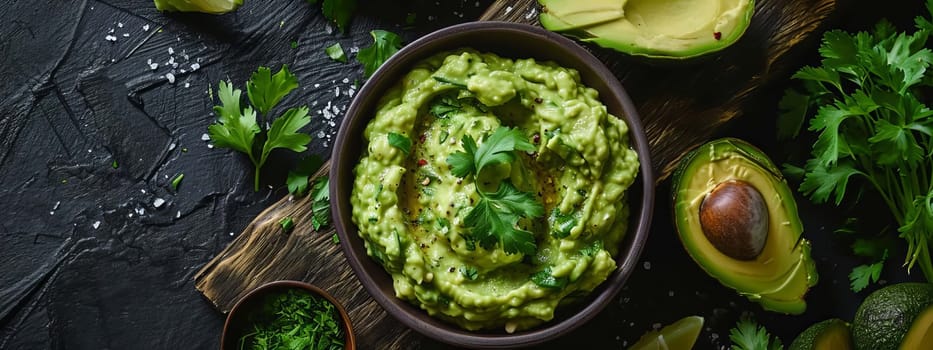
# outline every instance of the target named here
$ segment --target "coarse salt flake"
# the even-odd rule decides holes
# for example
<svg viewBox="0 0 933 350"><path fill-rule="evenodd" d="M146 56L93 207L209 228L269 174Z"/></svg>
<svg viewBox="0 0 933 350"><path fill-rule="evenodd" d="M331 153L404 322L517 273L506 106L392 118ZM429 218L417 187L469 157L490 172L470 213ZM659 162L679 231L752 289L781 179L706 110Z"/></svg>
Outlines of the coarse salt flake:
<svg viewBox="0 0 933 350"><path fill-rule="evenodd" d="M148 31L150 29L150 25L148 24L144 25L143 25L142 29L145 31Z"/></svg>
<svg viewBox="0 0 933 350"><path fill-rule="evenodd" d="M112 35L107 35L105 38L105 40L113 42L117 41L117 37Z"/></svg>
<svg viewBox="0 0 933 350"><path fill-rule="evenodd" d="M174 49L172 47L168 47L167 50L167 51L169 55L173 55L174 53Z"/></svg>
<svg viewBox="0 0 933 350"><path fill-rule="evenodd" d="M101 223L100 221L95 221L92 225L92 226L94 229L98 229Z"/></svg>
<svg viewBox="0 0 933 350"><path fill-rule="evenodd" d="M170 73L166 73L165 76L165 77L171 85L172 84L175 82L175 78L174 74Z"/></svg>
<svg viewBox="0 0 933 350"><path fill-rule="evenodd" d="M210 136L206 133L204 133L203 135L202 133L201 140L204 141L208 141L210 140Z"/></svg>
<svg viewBox="0 0 933 350"><path fill-rule="evenodd" d="M158 208L162 206L165 202L165 200L161 198L155 198L153 202L153 206L156 208Z"/></svg>

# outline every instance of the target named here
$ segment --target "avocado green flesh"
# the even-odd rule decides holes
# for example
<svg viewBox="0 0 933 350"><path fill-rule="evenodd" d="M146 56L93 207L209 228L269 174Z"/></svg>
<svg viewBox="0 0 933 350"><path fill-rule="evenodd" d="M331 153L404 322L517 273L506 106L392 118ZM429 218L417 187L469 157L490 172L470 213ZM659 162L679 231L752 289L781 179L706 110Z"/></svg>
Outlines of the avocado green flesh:
<svg viewBox="0 0 933 350"><path fill-rule="evenodd" d="M912 350L933 349L933 306L928 306L913 322L910 329L901 344L900 349L905 350Z"/></svg>
<svg viewBox="0 0 933 350"><path fill-rule="evenodd" d="M628 348L630 350L653 350L657 349L682 350L687 350L692 349L701 330L704 323L703 317L697 316L689 316L679 320L672 324L665 327L659 331L650 331L642 336L635 344Z"/></svg>
<svg viewBox="0 0 933 350"><path fill-rule="evenodd" d="M733 44L743 35L749 24L754 10L754 0L600 0L582 1L560 0L538 0L544 9L538 20L546 29L576 37L585 42L591 42L603 47L630 54L658 58L684 59L694 57L721 50Z"/></svg>
<svg viewBox="0 0 933 350"><path fill-rule="evenodd" d="M707 273L751 300L759 302L764 309L791 314L800 314L806 310L805 294L818 280L815 264L811 258L809 242L801 238L803 228L800 221L792 192L773 163L760 151L742 140L728 138L712 141L692 151L685 159L675 175L674 203L675 221L681 241L691 256ZM705 197L714 186L729 180L740 180L749 183L761 193L770 214L767 239L761 254L753 260L745 261L732 258L719 251L703 234L699 221L699 207Z"/></svg>
<svg viewBox="0 0 933 350"><path fill-rule="evenodd" d="M790 345L789 350L849 350L853 348L851 337L851 333L846 322L839 319L828 319L815 324L811 326L801 333Z"/></svg>
<svg viewBox="0 0 933 350"><path fill-rule="evenodd" d="M858 350L880 350L897 349L900 345L901 349L914 349L907 346L907 335L915 329L918 334L909 338L912 346L915 339L922 342L929 330L930 320L929 309L933 302L933 284L923 283L901 283L882 288L869 295L858 308L851 326L854 344ZM920 343L921 347L916 349L927 349L931 348L928 344Z"/></svg>

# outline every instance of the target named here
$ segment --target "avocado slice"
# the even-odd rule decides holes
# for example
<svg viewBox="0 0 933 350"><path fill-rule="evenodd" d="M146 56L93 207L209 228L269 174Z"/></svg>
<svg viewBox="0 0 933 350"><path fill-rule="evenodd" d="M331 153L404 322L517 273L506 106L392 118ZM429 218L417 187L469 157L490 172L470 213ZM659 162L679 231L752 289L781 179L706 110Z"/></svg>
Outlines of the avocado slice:
<svg viewBox="0 0 933 350"><path fill-rule="evenodd" d="M778 169L762 151L744 141L732 137L712 141L697 148L687 154L674 175L672 190L675 222L679 237L688 253L706 272L724 285L757 302L766 310L790 314L800 314L806 310L805 293L819 281L815 265L810 255L810 243L801 237L803 229L792 192Z"/></svg>
<svg viewBox="0 0 933 350"><path fill-rule="evenodd" d="M591 42L603 47L629 54L655 58L682 59L695 57L721 50L735 43L744 33L750 24L754 9L754 0L596 0L584 1L562 0L538 0L543 8L538 20L547 29L576 37L585 42Z"/></svg>
<svg viewBox="0 0 933 350"><path fill-rule="evenodd" d="M857 350L891 350L900 348L905 350L933 348L933 344L929 343L930 339L930 328L933 318L929 309L933 303L933 284L925 283L901 283L882 288L870 294L862 303L857 310L852 323L853 339Z"/></svg>
<svg viewBox="0 0 933 350"><path fill-rule="evenodd" d="M647 332L635 343L627 350L688 350L692 349L702 329L704 322L704 318L700 316L687 316L670 325L663 328L659 331L656 330Z"/></svg>
<svg viewBox="0 0 933 350"><path fill-rule="evenodd" d="M834 318L819 322L809 327L800 334L789 346L789 350L819 350L823 349L842 350L851 350L853 347L849 325L841 319Z"/></svg>

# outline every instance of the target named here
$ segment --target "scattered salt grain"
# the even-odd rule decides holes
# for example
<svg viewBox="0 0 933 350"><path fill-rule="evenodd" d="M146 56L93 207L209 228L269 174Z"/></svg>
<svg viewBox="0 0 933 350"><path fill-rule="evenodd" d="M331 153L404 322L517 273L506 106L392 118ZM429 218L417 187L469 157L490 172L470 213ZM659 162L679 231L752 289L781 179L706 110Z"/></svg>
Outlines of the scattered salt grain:
<svg viewBox="0 0 933 350"><path fill-rule="evenodd" d="M645 270L650 270L651 268L651 263L648 261L647 261L643 263L643 266Z"/></svg>
<svg viewBox="0 0 933 350"><path fill-rule="evenodd" d="M513 7L512 6L508 6L506 9L505 13L508 14L513 10Z"/></svg>
<svg viewBox="0 0 933 350"><path fill-rule="evenodd" d="M526 14L525 19L530 19L536 15L537 13L537 12L536 8L531 8L531 12L530 10L529 13Z"/></svg>
<svg viewBox="0 0 933 350"><path fill-rule="evenodd" d="M234 236L234 232L229 232L230 237L231 236Z"/></svg>
<svg viewBox="0 0 933 350"><path fill-rule="evenodd" d="M166 73L165 76L165 77L171 85L172 84L175 82L175 78L174 74L170 73Z"/></svg>
<svg viewBox="0 0 933 350"><path fill-rule="evenodd" d="M105 40L113 42L117 41L117 37L112 35L107 35L105 38Z"/></svg>
<svg viewBox="0 0 933 350"><path fill-rule="evenodd" d="M347 83L349 83L349 79L347 78L345 78L341 81L346 84Z"/></svg>
<svg viewBox="0 0 933 350"><path fill-rule="evenodd" d="M98 229L101 223L100 221L95 221L92 225L92 226L94 229Z"/></svg>
<svg viewBox="0 0 933 350"><path fill-rule="evenodd" d="M168 47L167 50L167 51L169 55L173 55L174 53L174 51L172 47Z"/></svg>
<svg viewBox="0 0 933 350"><path fill-rule="evenodd" d="M120 29L121 28L125 25L121 22L118 22L117 25Z"/></svg>
<svg viewBox="0 0 933 350"><path fill-rule="evenodd" d="M189 82L185 82L184 86L185 88L189 88L190 87L190 83Z"/></svg>
<svg viewBox="0 0 933 350"><path fill-rule="evenodd" d="M175 217L176 218L180 218L181 216L181 212L179 211L177 211Z"/></svg>
<svg viewBox="0 0 933 350"><path fill-rule="evenodd" d="M203 135L202 133L201 140L204 141L208 141L210 140L210 136L206 133L204 133Z"/></svg>
<svg viewBox="0 0 933 350"><path fill-rule="evenodd" d="M153 202L153 206L156 208L158 208L162 206L165 202L165 200L161 198L155 198Z"/></svg>
<svg viewBox="0 0 933 350"><path fill-rule="evenodd" d="M57 201L54 205L52 209L53 210L57 210L59 207L61 203L60 201Z"/></svg>
<svg viewBox="0 0 933 350"><path fill-rule="evenodd" d="M143 25L142 29L145 31L148 31L150 29L150 25L146 24L147 25Z"/></svg>
<svg viewBox="0 0 933 350"><path fill-rule="evenodd" d="M191 70L194 71L198 70L200 68L200 64L196 63L190 65Z"/></svg>
<svg viewBox="0 0 933 350"><path fill-rule="evenodd" d="M124 32L123 37L128 37L131 35L129 33L125 33Z"/></svg>

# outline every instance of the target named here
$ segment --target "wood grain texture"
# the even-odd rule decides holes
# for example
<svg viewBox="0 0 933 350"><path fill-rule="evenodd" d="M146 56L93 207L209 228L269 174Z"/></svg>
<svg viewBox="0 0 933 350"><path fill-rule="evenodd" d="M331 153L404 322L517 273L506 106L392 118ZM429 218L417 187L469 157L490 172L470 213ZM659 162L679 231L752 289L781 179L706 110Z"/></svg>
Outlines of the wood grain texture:
<svg viewBox="0 0 933 350"><path fill-rule="evenodd" d="M741 115L743 105L753 100L756 90L771 80L785 78L791 68L789 58L793 48L813 34L835 10L836 0L771 0L758 2L753 23L741 41L722 53L694 62L659 65L592 46L587 47L608 66L624 84L638 107L649 140L654 167L660 180L668 177L682 155L696 145L708 140L729 121ZM195 275L195 287L222 312L227 312L242 295L263 283L283 279L302 280L324 287L347 307L361 349L386 348L419 348L423 338L390 317L367 293L353 274L338 245L332 241L333 229L329 228L324 232L313 232L303 223L311 221L310 199L286 197L275 203L255 218L234 241ZM535 0L496 1L480 19L536 24L540 10ZM292 233L283 233L277 221L290 215L298 224Z"/></svg>

